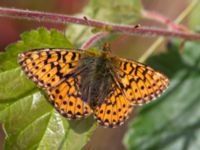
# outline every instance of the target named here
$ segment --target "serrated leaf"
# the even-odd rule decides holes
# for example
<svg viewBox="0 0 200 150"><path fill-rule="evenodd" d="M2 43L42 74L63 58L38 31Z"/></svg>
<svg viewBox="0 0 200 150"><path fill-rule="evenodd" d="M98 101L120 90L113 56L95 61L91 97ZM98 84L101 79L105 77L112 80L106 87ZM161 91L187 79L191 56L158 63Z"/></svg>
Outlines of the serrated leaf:
<svg viewBox="0 0 200 150"><path fill-rule="evenodd" d="M18 149L22 150L35 149L41 150L46 149L50 150L59 149L66 149L66 147L71 150L76 149L80 149L86 144L89 139L92 132L95 128L95 124L93 123L93 119L90 117L84 120L74 122L70 121L58 114L41 91L29 80L26 77L17 63L17 57L18 53L23 51L28 50L39 48L72 48L72 45L63 34L55 30L49 31L43 28L40 29L31 31L32 32L26 32L21 35L21 40L9 46L6 49L5 53L0 54L0 116L0 122L3 123L4 130L6 137L4 148L7 149ZM76 139L76 144L73 143Z"/></svg>
<svg viewBox="0 0 200 150"><path fill-rule="evenodd" d="M200 142L200 101L199 102L200 96L199 90L200 86L200 43L191 42L187 42L185 45L184 52L180 54L178 51L178 45L173 43L170 47L170 49L167 53L152 57L148 61L151 65L160 70L171 78L171 84L169 88L166 93L157 100L153 102L148 105L144 106L139 110L138 115L131 123L127 132L124 139L124 143L128 150L134 150L132 149L143 150L153 150L158 149L167 150L178 149L199 150L200 146L199 144Z"/></svg>
<svg viewBox="0 0 200 150"><path fill-rule="evenodd" d="M50 32L42 28L37 31L38 30L34 30L30 32L26 32L21 35L21 41L18 41L17 43L9 45L6 49L6 53L1 53L0 56L0 72L14 68L19 67L16 60L18 53L23 51L32 49L41 48L50 48L48 47L54 48L55 46L58 48L62 48L68 46L68 47L72 47L71 43L66 39L64 35L60 33L55 30L53 30Z"/></svg>

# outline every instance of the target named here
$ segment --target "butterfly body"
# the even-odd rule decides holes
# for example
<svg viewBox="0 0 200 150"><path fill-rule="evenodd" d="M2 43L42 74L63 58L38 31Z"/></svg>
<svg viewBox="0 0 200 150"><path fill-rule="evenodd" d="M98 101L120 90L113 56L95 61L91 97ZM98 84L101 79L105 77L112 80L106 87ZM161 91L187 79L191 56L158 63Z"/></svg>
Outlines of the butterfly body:
<svg viewBox="0 0 200 150"><path fill-rule="evenodd" d="M106 47L102 50L94 50L64 49L41 49L29 51L19 54L18 61L22 68L29 78L35 82L38 87L45 89L50 101L59 112L61 114L67 118L72 119L79 119L87 116L93 113L100 125L108 127L115 127L122 124L128 117L130 113L134 108L135 105L139 105L147 103L159 96L168 86L168 81L167 77L147 66L133 61L120 58L112 55L108 48Z"/></svg>
<svg viewBox="0 0 200 150"><path fill-rule="evenodd" d="M80 68L85 68L83 72L81 74L80 72L82 86L80 91L84 97L87 97L87 101L91 108L95 108L98 104L102 102L112 89L111 86L114 81L112 77L111 71L110 68L110 63L108 59L106 59L104 55L103 55L99 57L87 56L80 60ZM83 62L84 60L85 62L85 63Z"/></svg>

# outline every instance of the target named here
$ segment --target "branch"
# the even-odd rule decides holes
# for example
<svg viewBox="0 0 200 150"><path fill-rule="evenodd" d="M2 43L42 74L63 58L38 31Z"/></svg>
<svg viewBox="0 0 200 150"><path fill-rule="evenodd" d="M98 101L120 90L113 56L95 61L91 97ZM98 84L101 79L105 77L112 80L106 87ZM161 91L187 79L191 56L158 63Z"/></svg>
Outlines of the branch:
<svg viewBox="0 0 200 150"><path fill-rule="evenodd" d="M139 59L140 62L145 62L148 57L154 53L157 48L164 42L164 38L162 37L161 37L157 39L147 50ZM184 20L191 12L197 5L199 0L194 0L188 5L189 6L185 8L182 13L178 16L174 22L174 23L178 24Z"/></svg>
<svg viewBox="0 0 200 150"><path fill-rule="evenodd" d="M14 18L23 19L34 20L42 22L63 23L61 24L72 23L79 24L94 27L99 28L105 31L111 32L122 33L131 35L142 34L140 35L155 36L164 36L177 37L182 38L188 40L193 40L200 41L200 35L198 34L188 33L180 31L171 31L163 29L158 28L140 27L136 28L135 26L123 25L112 24L107 22L103 22L95 20L85 18L80 18L72 16L53 13L48 13L36 11L23 10L19 9L7 8L0 7L0 16L4 16Z"/></svg>

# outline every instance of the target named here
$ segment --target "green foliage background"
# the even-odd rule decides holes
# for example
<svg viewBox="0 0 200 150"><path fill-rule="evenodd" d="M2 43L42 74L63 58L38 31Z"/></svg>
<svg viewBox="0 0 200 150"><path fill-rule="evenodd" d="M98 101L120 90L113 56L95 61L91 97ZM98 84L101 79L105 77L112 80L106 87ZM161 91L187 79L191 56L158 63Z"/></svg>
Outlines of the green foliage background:
<svg viewBox="0 0 200 150"><path fill-rule="evenodd" d="M148 105L142 107L138 112L138 116L130 123L129 128L125 136L124 142L127 148L131 150L135 149L140 150L153 150L157 149L172 150L178 149L198 150L200 147L199 143L200 137L200 108L200 94L199 90L200 84L200 51L197 49L200 49L200 43L191 42L187 42L185 45L184 51L181 55L177 50L180 44L174 43L170 43L167 53L161 54L157 56L151 57L148 61L148 63L165 73L167 76L171 78L171 83L169 88L165 94L160 98L156 101Z"/></svg>
<svg viewBox="0 0 200 150"><path fill-rule="evenodd" d="M5 52L0 54L0 121L3 125L6 136L4 148L9 150L14 149L26 150L29 149L65 149L74 150L81 149L87 143L96 127L92 117L75 122L69 121L58 114L48 102L41 91L29 80L25 76L17 63L17 57L18 53L27 50L38 48L48 48L52 47L63 48L73 48L74 46L68 40L72 41L76 46L81 44L87 40L90 36L94 34L89 28L71 24L66 32L67 37L55 30L49 31L43 28L23 33L20 41L10 45L6 48ZM196 150L200 150L200 91L200 42L186 42L183 49L180 48L181 40L174 39L169 41L164 53L155 55L148 59L147 63L164 73L170 78L171 82L170 86L166 93L157 100L138 109L136 117L130 123L123 142L127 149L132 150L151 150L160 149L169 150L173 149ZM141 10L144 8L139 0L115 1L114 4L112 0L104 1L90 0L88 5L84 8L82 14L101 20L119 23L134 24L141 18ZM199 31L200 22L199 11L200 2L189 18L190 27L194 30Z"/></svg>
<svg viewBox="0 0 200 150"><path fill-rule="evenodd" d="M127 149L132 150L136 149L139 150L153 150L157 149L168 150L199 150L200 148L200 77L200 42L185 42L184 47L185 48L181 48L181 40L173 40L168 43L166 52L152 57L148 59L147 63L164 73L171 79L171 82L168 91L156 101L144 106L138 110L138 116L129 124L129 128L124 138L124 144ZM192 12L189 18L190 29L191 28L197 32L199 31L200 23L199 13L200 7L200 1Z"/></svg>

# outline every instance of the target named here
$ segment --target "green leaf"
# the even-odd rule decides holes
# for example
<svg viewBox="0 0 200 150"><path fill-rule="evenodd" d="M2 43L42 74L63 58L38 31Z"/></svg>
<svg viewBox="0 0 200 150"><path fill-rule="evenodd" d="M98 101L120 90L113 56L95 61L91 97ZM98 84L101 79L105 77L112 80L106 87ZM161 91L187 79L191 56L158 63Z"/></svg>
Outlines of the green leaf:
<svg viewBox="0 0 200 150"><path fill-rule="evenodd" d="M87 17L92 19L96 19L101 21L105 21L113 23L116 23L121 24L119 23L128 24L132 24L136 23L140 18L141 20L141 11L143 8L142 4L140 0L127 0L123 1L119 0L112 1L114 0L100 0L102 1L96 0L90 0L87 5L83 10L81 14L83 14ZM78 25L70 25L67 29L66 31L69 35L69 39L78 45L82 44L83 43L90 37L94 34L96 33L89 28L84 26ZM99 29L99 31L103 30L104 29Z"/></svg>
<svg viewBox="0 0 200 150"><path fill-rule="evenodd" d="M128 0L124 1L118 0L112 1L114 0L100 0L102 1L96 0L90 0L89 4L84 8L84 12L90 17L95 17L95 19L104 21L108 21L116 23L130 24L137 21L141 16L141 13L142 5L140 0Z"/></svg>
<svg viewBox="0 0 200 150"><path fill-rule="evenodd" d="M72 45L63 34L55 30L49 31L43 28L29 32L26 32L21 35L21 40L16 43L9 46L6 49L5 53L0 54L0 117L0 121L3 125L4 130L6 137L4 148L7 149L18 149L22 150L33 149L47 149L51 150L58 149L68 149L72 150L81 149L86 144L95 128L95 125L92 117L82 120L73 122L74 121L69 121L58 113L55 110L41 91L29 80L26 77L17 63L17 56L19 52L39 48L72 48ZM74 140L76 140L76 144L74 144Z"/></svg>
<svg viewBox="0 0 200 150"><path fill-rule="evenodd" d="M52 48L56 47L60 48L67 47L72 47L72 46L69 41L65 38L63 34L60 33L55 30L53 30L50 32L42 28L37 31L38 30L34 30L30 32L26 32L21 35L21 41L18 41L17 43L9 45L6 49L6 53L1 53L0 56L0 72L3 71L18 67L17 61L16 60L18 53L27 50L39 48Z"/></svg>
<svg viewBox="0 0 200 150"><path fill-rule="evenodd" d="M170 43L168 52L154 57L150 58L148 62L155 68L159 69L164 73L171 78L171 84L168 90L157 100L149 104L142 107L138 112L138 116L132 121L126 134L124 139L124 143L128 150L153 150L157 149L170 150L180 149L197 150L200 148L200 108L200 95L199 91L200 85L200 43L191 42L187 42L184 49L183 53L179 54L178 49L178 43Z"/></svg>

